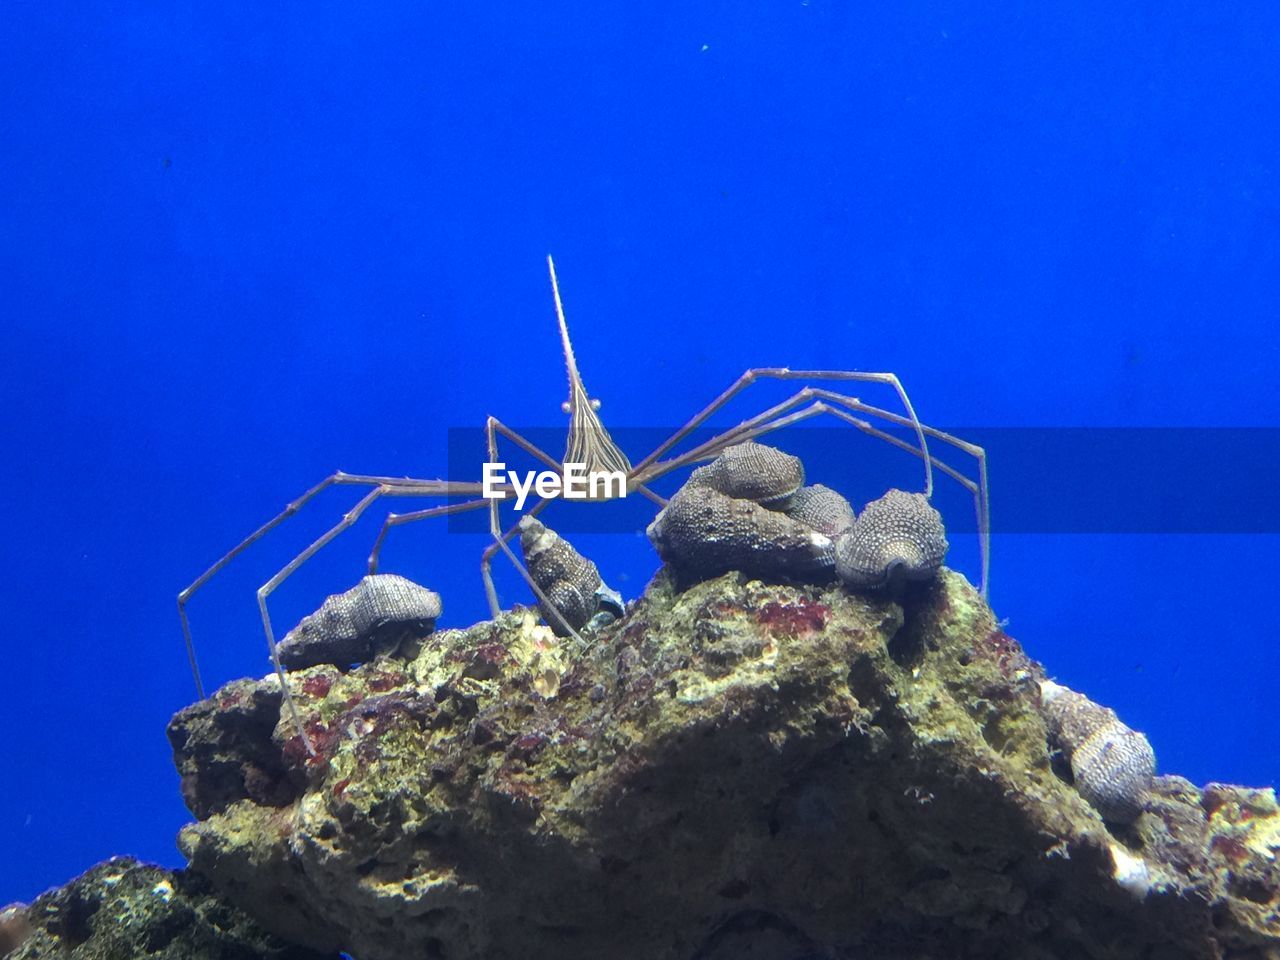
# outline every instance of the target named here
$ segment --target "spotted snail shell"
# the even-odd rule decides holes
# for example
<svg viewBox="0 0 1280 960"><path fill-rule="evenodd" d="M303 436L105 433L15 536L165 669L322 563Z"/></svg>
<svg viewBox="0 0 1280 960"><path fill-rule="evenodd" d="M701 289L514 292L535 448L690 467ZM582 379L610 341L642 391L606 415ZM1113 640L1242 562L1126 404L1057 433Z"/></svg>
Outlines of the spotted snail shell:
<svg viewBox="0 0 1280 960"><path fill-rule="evenodd" d="M526 516L519 523L521 549L530 574L534 581L555 607L549 611L546 603L539 602L544 617L558 637L568 635L565 624L575 630L582 630L598 614L608 614L608 620L622 615L622 603L620 595L605 586L595 564L581 555L571 544L534 517Z"/></svg>
<svg viewBox="0 0 1280 960"><path fill-rule="evenodd" d="M804 487L804 467L799 459L775 448L749 441L725 448L715 461L695 471L646 531L662 559L685 581L697 581L737 569L753 577L802 581L831 579L835 561L834 538L852 522L853 510L841 495L821 485Z"/></svg>
<svg viewBox="0 0 1280 960"><path fill-rule="evenodd" d="M372 659L379 652L394 646L409 633L429 634L441 612L441 602L438 594L397 575L377 574L366 576L351 590L328 597L317 611L305 617L277 646L280 663L287 669L299 669L324 663L345 667Z"/></svg>
<svg viewBox="0 0 1280 960"><path fill-rule="evenodd" d="M748 441L727 448L711 463L694 471L689 480L689 486L706 485L731 498L753 501L774 509L783 509L793 495L804 484L804 469L800 459L775 448Z"/></svg>
<svg viewBox="0 0 1280 960"><path fill-rule="evenodd" d="M791 518L803 523L834 540L850 528L855 520L854 510L846 498L825 485L818 484L800 488L792 497L785 511Z"/></svg>
<svg viewBox="0 0 1280 960"><path fill-rule="evenodd" d="M923 495L894 489L869 504L851 526L838 540L836 547L836 570L842 580L850 586L862 588L880 587L901 581L925 580L933 577L941 565L948 546L940 514Z"/></svg>
<svg viewBox="0 0 1280 960"><path fill-rule="evenodd" d="M1069 762L1077 791L1108 821L1121 824L1133 822L1145 807L1156 765L1153 749L1145 736L1123 724L1114 711L1090 700L1083 695L1050 681L1040 684L1042 704L1051 738Z"/></svg>
<svg viewBox="0 0 1280 960"><path fill-rule="evenodd" d="M694 581L713 577L734 569L756 577L802 579L829 576L834 560L834 546L831 539L797 520L747 499L735 499L712 487L689 483L677 493L649 526L646 532L663 560L673 568L681 579Z"/></svg>

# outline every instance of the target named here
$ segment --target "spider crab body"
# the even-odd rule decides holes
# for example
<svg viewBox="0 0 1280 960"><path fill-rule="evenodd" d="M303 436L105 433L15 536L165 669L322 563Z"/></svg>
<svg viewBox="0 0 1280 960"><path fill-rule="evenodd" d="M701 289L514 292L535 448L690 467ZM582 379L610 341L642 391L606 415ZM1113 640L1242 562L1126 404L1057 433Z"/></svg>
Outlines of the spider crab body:
<svg viewBox="0 0 1280 960"><path fill-rule="evenodd" d="M568 398L561 408L570 416L564 458L557 460L491 415L485 425L489 462L499 462L499 439L517 447L565 480L567 465L592 473L619 474L625 479L624 494L640 493L662 509L668 502L647 485L673 471L716 459L727 449L816 416L830 416L921 459L924 469L923 498L931 496L935 468L956 480L973 495L980 541L982 592L986 594L989 559L987 473L984 449L920 422L896 374L841 370L795 370L769 367L749 369L677 431L634 464L614 441L598 415L599 405L585 390L570 339L553 260L547 257L569 388ZM177 596L180 621L199 696L205 696L186 608L192 596L230 562L331 485L366 487L366 493L340 520L258 589L258 604L268 647L296 730L309 751L314 752L289 692L267 605L270 594L310 558L355 522L382 497L437 498L445 504L386 517L369 556L368 573L376 574L385 538L394 527L422 519L487 508L492 541L481 554L481 574L491 613L496 616L501 608L491 572L493 556L504 553L533 593L558 634L581 638L509 545L521 531L517 524L502 528L499 505L515 491L506 483L496 496L486 497L482 482L336 473L317 483L225 554ZM739 394L763 379L803 383L790 397L688 449L676 452L691 435ZM832 389L809 385L814 381L881 384L892 388L904 413L883 409ZM928 442L936 440L977 460L977 480L932 455ZM535 517L556 497L539 495L523 517ZM915 436L912 443L888 431L892 428L906 429ZM605 495L585 498L600 501L618 498L606 485Z"/></svg>

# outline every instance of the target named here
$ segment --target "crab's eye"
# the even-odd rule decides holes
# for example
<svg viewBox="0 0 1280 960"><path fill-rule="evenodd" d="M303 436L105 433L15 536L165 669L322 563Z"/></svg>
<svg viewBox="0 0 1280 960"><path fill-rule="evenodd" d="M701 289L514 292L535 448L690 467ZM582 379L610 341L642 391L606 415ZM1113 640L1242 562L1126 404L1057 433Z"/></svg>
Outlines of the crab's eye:
<svg viewBox="0 0 1280 960"><path fill-rule="evenodd" d="M601 401L593 397L590 401L591 408L595 411L598 411L601 407Z"/></svg>
<svg viewBox="0 0 1280 960"><path fill-rule="evenodd" d="M569 402L565 400L561 406L563 413L567 414L571 414L571 408Z"/></svg>

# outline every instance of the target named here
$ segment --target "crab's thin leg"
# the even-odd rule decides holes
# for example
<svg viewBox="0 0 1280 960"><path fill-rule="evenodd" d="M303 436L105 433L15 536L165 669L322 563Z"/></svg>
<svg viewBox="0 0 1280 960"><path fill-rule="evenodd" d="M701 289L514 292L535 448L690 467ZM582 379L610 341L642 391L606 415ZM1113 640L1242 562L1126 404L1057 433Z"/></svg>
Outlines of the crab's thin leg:
<svg viewBox="0 0 1280 960"><path fill-rule="evenodd" d="M740 425L712 438L696 450L659 463L660 474L716 456L727 447L752 439L824 413L830 414L855 427L865 434L889 443L919 459L922 454L917 447L892 434L879 429L867 421L854 417L843 410L829 406L825 399L849 400L837 394L813 402L808 406L775 419L753 424L750 428L745 429ZM972 494L980 492L980 484L931 454L932 466L937 470L953 478ZM942 439L949 435L923 424L926 434ZM793 399L814 399L797 394ZM965 446L974 446L963 441L958 441ZM975 515L980 517L981 513L975 508ZM867 409L865 405L859 404L860 408Z"/></svg>
<svg viewBox="0 0 1280 960"><path fill-rule="evenodd" d="M978 463L978 491L974 491L978 530L980 539L981 591L983 598L987 598L989 590L990 546L990 509L988 464L986 452L983 447L933 427L921 424L925 433L973 457ZM819 391L819 395L849 408L875 416L901 426L907 426L908 422L900 414L859 403L850 404L851 398L827 391ZM891 440L895 445L902 446L901 441ZM887 435L882 439L890 439L891 435Z"/></svg>
<svg viewBox="0 0 1280 960"><path fill-rule="evenodd" d="M812 403L802 409L766 420L755 417L724 432L684 454L649 466L646 472L646 480L692 463L714 457L726 447L782 428L823 413L829 413L870 435L887 441L919 458L923 455L918 448L830 405L833 401L841 406L904 426L910 422L897 414L863 403L859 400L829 391L806 388L766 412L773 415L812 399ZM979 539L982 596L988 596L990 548L988 478L985 449L927 425L921 425L926 434L975 457L979 465L978 483L929 454L931 464L958 481L973 495Z"/></svg>
<svg viewBox="0 0 1280 960"><path fill-rule="evenodd" d="M495 524L490 530L498 548L503 552L532 591L545 612L549 612L563 629L577 642L581 651L588 647L586 641L574 627L568 623L554 602L550 600L511 548L504 536L509 538L514 530L506 534ZM529 510L527 515L534 516L552 501L546 498L540 498L539 503ZM486 570L486 589L491 592L491 602L496 603L496 590L493 586L490 571ZM496 520L496 512L490 516Z"/></svg>
<svg viewBox="0 0 1280 960"><path fill-rule="evenodd" d="M492 617L497 617L502 609L492 577L492 559L500 550L502 544L508 543L519 531L518 522L504 531L500 531L481 553L481 564L482 580L485 586L487 599L489 603ZM534 518L553 502L547 498L540 498L537 503L524 514ZM494 529L491 524L491 534Z"/></svg>
<svg viewBox="0 0 1280 960"><path fill-rule="evenodd" d="M668 499L649 489L643 484L635 484L634 489L638 491L648 499L661 508L667 505Z"/></svg>
<svg viewBox="0 0 1280 960"><path fill-rule="evenodd" d="M368 571L370 575L377 573L380 556L387 535L392 527L438 516L465 512L487 506L488 501L485 497L458 503L424 509L402 514L391 513L386 517L373 546L368 561Z"/></svg>
<svg viewBox="0 0 1280 960"><path fill-rule="evenodd" d="M486 546L481 556L482 576L486 578L485 583L491 583L491 566L493 557L500 551L498 541L509 543L519 531L519 522L517 521L501 533L500 537ZM536 504L524 512L525 516L535 517L554 501L550 498L539 497ZM495 589L492 596L492 602L498 603Z"/></svg>
<svg viewBox="0 0 1280 960"><path fill-rule="evenodd" d="M485 433L489 462L498 463L498 436L504 437L521 449L562 475L564 465L491 415L486 421ZM481 561L482 579L491 616L497 617L501 609L492 577L491 565L495 547L491 543L482 554ZM499 512L499 499L491 499L489 503L489 524L491 533L500 547L505 546ZM508 549L509 556L523 577L532 582L531 577Z"/></svg>
<svg viewBox="0 0 1280 960"><path fill-rule="evenodd" d="M791 370L787 368L754 368L746 371L727 389L635 466L633 473L643 475L646 469L702 424L741 391L761 379L794 380L826 380L888 384L895 390L917 435L925 471L925 497L931 497L933 488L932 463L928 456L926 434L910 400L897 375L892 373L831 370Z"/></svg>
<svg viewBox="0 0 1280 960"><path fill-rule="evenodd" d="M406 487L400 484L392 485L383 483L369 491L338 523L331 527L258 589L257 596L261 616L274 668L281 685L282 693L295 728L310 755L315 756L315 749L301 722L301 718L287 684L268 610L267 601L272 592L316 553L343 532L351 527L372 504L383 496L422 496L426 492L419 486ZM470 487L478 485L441 481L444 487ZM439 509L444 512L465 504L449 504ZM437 495L449 495L449 490L439 491Z"/></svg>
<svg viewBox="0 0 1280 960"><path fill-rule="evenodd" d="M499 512L499 499L489 500L490 532L498 549L504 553L543 606L551 612L568 633L581 645L585 645L583 638L563 617L558 608L546 595L507 543L515 530L504 532L501 527ZM500 434L562 474L563 465L490 415L486 423L486 438L490 462L498 462L497 439ZM491 569L492 548L488 548L482 555L482 578L492 616L496 618L501 611ZM542 497L529 512L533 516L542 510L549 501Z"/></svg>
<svg viewBox="0 0 1280 960"><path fill-rule="evenodd" d="M909 422L891 412L868 406L839 394L819 390L820 399L799 411L766 423L748 431L745 436L737 427L719 436L719 450L727 446L768 433L821 413L828 413L852 425L864 433L893 445L917 458L922 457L919 449L901 438L877 428L867 421L853 416L842 409L830 407L825 401L830 401L879 417L893 420L905 426ZM979 480L976 481L931 454L932 466L949 476L969 491L974 498L976 523L985 543L989 505L987 501L987 470L985 449L927 425L922 425L927 435L948 443L975 457L979 464ZM985 561L983 567L983 581L985 585L987 573Z"/></svg>
<svg viewBox="0 0 1280 960"><path fill-rule="evenodd" d="M496 435L503 436L529 455L559 473L563 472L562 464L518 433L491 415L486 422L486 438L490 462L497 462ZM406 514L390 514L384 523L370 556L370 572L375 572L383 542L391 527L438 515L431 511L417 511ZM489 573L489 565L496 548L490 544L482 558L482 573L493 616L498 612L493 606L496 602ZM498 501L481 497L455 512L483 507L495 508ZM503 494L511 491L503 484Z"/></svg>
<svg viewBox="0 0 1280 960"><path fill-rule="evenodd" d="M777 404L729 429L717 434L695 447L669 459L651 463L635 475L636 480L650 481L678 467L714 458L727 446L750 439L752 430L777 418L801 405L814 399L816 387L806 386Z"/></svg>
<svg viewBox="0 0 1280 960"><path fill-rule="evenodd" d="M989 529L986 519L989 514L989 497L987 491L987 466L985 449L930 426L911 420L891 411L863 403L858 399L818 387L806 386L791 397L675 458L650 465L644 472L645 480L664 474L673 468L717 456L726 446L760 435L756 428L809 400L821 398L902 426L920 429L927 435L953 446L974 457L979 465L981 496L978 506L979 529ZM917 459L923 459L922 449L912 448ZM932 467L940 462L930 456L929 462ZM856 424L864 421L848 420ZM770 430L779 428L775 423ZM891 435L881 433L883 438Z"/></svg>
<svg viewBox="0 0 1280 960"><path fill-rule="evenodd" d="M337 471L316 484L244 539L219 559L178 595L177 604L183 635L199 698L203 699L205 694L185 605L198 590L230 562L327 488L336 485L394 485L402 487L422 487L427 495L439 493L444 486L450 488L449 495L461 495L480 491L480 484L456 484L449 481L348 474L342 471Z"/></svg>

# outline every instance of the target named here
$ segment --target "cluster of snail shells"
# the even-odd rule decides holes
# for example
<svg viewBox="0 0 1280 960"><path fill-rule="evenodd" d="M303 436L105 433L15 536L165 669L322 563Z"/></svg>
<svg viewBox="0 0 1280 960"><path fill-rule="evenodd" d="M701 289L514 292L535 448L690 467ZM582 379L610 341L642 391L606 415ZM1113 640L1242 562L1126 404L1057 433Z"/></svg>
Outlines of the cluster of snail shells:
<svg viewBox="0 0 1280 960"><path fill-rule="evenodd" d="M343 667L370 660L378 653L392 646L409 633L430 633L443 608L438 594L401 576L389 574L373 574L364 577L350 590L328 597L317 611L305 617L281 641L277 649L278 659L285 669L301 669L319 664L331 664Z"/></svg>
<svg viewBox="0 0 1280 960"><path fill-rule="evenodd" d="M595 564L584 557L567 541L534 517L526 516L518 523L521 550L531 576L553 608L549 609L547 603L540 600L539 605L544 618L557 636L567 636L571 630L581 630L599 615L610 620L622 615L621 595L605 586Z"/></svg>
<svg viewBox="0 0 1280 960"><path fill-rule="evenodd" d="M804 471L799 459L772 448L751 442L728 447L717 460L694 471L685 485L670 500L646 530L660 557L684 580L697 581L735 570L757 577L802 580L829 578L834 567L834 543L832 537L787 513L803 486Z"/></svg>
<svg viewBox="0 0 1280 960"><path fill-rule="evenodd" d="M1115 712L1064 686L1046 680L1040 686L1042 707L1052 740L1070 764L1076 789L1107 821L1119 824L1132 823L1146 806L1156 768L1154 751L1145 736L1122 723Z"/></svg>
<svg viewBox="0 0 1280 960"><path fill-rule="evenodd" d="M934 576L948 548L940 516L922 495L893 490L867 506L860 518L842 495L823 485L804 486L804 468L799 459L774 448L750 441L727 447L714 462L696 470L648 528L649 536L662 558L682 576L696 581L736 569L754 576L800 580L825 579L837 574L848 585L862 589L881 587L904 580L923 580Z"/></svg>

